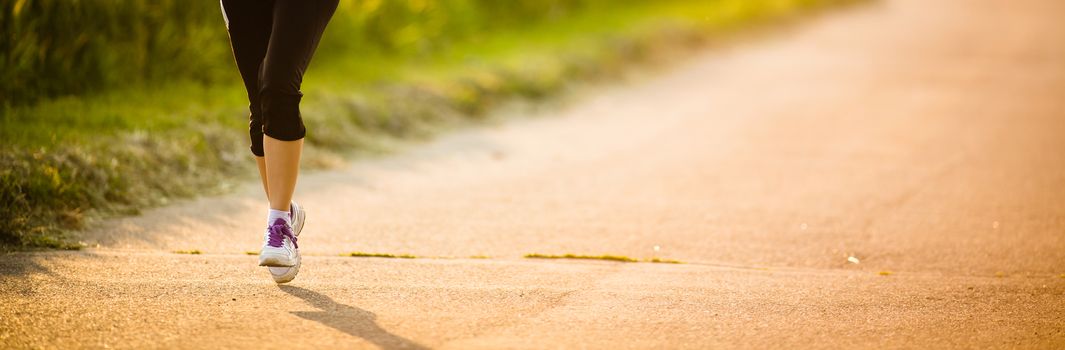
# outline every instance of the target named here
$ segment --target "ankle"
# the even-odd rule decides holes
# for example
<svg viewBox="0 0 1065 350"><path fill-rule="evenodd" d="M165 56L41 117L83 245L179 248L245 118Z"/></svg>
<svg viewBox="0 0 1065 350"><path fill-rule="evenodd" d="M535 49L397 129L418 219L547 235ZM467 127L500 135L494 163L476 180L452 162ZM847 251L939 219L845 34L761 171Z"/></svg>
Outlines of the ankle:
<svg viewBox="0 0 1065 350"><path fill-rule="evenodd" d="M270 209L268 213L267 221L267 225L271 225L275 223L277 219L281 219L288 224L292 224L291 223L290 211L283 211L274 209Z"/></svg>

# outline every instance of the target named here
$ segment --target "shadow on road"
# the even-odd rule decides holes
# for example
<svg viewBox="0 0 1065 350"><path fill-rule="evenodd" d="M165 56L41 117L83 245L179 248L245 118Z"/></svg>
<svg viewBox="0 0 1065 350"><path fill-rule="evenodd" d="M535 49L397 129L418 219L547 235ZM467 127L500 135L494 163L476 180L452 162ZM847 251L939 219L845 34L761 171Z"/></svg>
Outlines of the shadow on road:
<svg viewBox="0 0 1065 350"><path fill-rule="evenodd" d="M5 277L23 277L34 274L41 273L51 274L49 270L40 264L38 260L42 258L37 255L29 253L0 253L0 278Z"/></svg>
<svg viewBox="0 0 1065 350"><path fill-rule="evenodd" d="M429 349L424 346L405 338L391 333L381 328L375 321L376 317L374 313L358 308L338 303L329 297L313 291L298 287L283 285L278 287L283 291L304 300L322 311L299 311L291 312L296 316L323 324L350 335L364 339L384 349Z"/></svg>

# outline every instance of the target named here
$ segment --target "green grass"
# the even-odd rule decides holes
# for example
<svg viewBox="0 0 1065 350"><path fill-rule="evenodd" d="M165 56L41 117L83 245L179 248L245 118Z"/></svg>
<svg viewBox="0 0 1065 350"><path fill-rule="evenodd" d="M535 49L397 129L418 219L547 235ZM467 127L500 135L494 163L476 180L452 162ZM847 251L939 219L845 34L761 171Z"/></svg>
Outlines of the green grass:
<svg viewBox="0 0 1065 350"><path fill-rule="evenodd" d="M594 260L601 260L622 262L631 263L639 262L640 261L626 256L612 255L578 255L574 254L554 255L531 253L524 256L525 258L536 259L571 259Z"/></svg>
<svg viewBox="0 0 1065 350"><path fill-rule="evenodd" d="M485 121L493 107L514 99L542 99L559 94L570 82L615 79L632 65L662 60L748 25L791 17L806 10L850 0L726 0L691 2L675 0L659 2L629 2L585 12L573 10L563 16L485 31L467 32L424 50L404 46L359 52L336 37L345 32L332 27L305 79L304 118L309 130L304 165L312 169L334 166L353 154L374 154L388 151L395 140L419 140L467 123ZM76 247L67 234L82 227L86 216L137 214L140 209L169 203L172 199L224 192L255 174L246 144L246 101L234 67L218 74L229 74L224 83L205 84L184 79L157 85L134 84L128 88L112 87L84 94L50 98L26 105L3 104L0 117L0 203L0 244L12 246Z"/></svg>
<svg viewBox="0 0 1065 350"><path fill-rule="evenodd" d="M601 260L631 263L640 262L656 263L681 264L682 262L674 260L655 258L640 260L625 256L613 255L578 255L574 254L552 255L532 253L524 255L524 258L535 259L571 259L594 260ZM438 259L447 259L447 257L425 257L406 254L376 253L360 252L353 252L345 254L339 256L348 257L396 258L407 259L425 258ZM471 259L491 259L491 256L481 255L468 256Z"/></svg>
<svg viewBox="0 0 1065 350"><path fill-rule="evenodd" d="M361 257L384 258L412 259L414 259L418 257L413 255L407 254L401 254L379 253L356 252L352 252L347 254L343 254L340 256L349 257Z"/></svg>
<svg viewBox="0 0 1065 350"><path fill-rule="evenodd" d="M568 254L556 255L533 253L524 255L524 258L535 259L567 259L590 260L598 260L613 261L629 263L635 263L639 262L673 264L682 264L682 262L677 260L665 259L655 257L649 259L641 260L625 256L617 255L588 255Z"/></svg>

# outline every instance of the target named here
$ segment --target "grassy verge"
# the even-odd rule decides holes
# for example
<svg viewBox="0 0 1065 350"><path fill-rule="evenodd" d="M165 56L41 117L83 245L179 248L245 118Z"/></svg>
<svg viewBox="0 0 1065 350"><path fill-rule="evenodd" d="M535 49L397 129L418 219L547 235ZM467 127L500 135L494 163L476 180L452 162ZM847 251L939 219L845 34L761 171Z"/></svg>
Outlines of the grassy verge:
<svg viewBox="0 0 1065 350"><path fill-rule="evenodd" d="M527 254L523 257L531 259L566 259L589 260L600 260L622 262L639 262L639 260L625 256L611 255L578 255L574 254L552 255L533 253L531 254Z"/></svg>
<svg viewBox="0 0 1065 350"><path fill-rule="evenodd" d="M352 252L347 254L343 254L340 256L349 257L362 257L385 258L413 259L418 257L413 255L407 254L401 254L379 253L356 252Z"/></svg>
<svg viewBox="0 0 1065 350"><path fill-rule="evenodd" d="M466 37L429 52L399 55L377 50L363 55L334 55L315 60L305 80L304 118L309 130L305 165L317 169L341 163L348 154L385 152L391 139L423 139L450 127L484 120L493 106L512 99L543 99L563 91L567 83L613 78L632 65L651 61L701 44L741 27L787 18L809 10L852 0L718 0L694 2L680 1L626 3L608 11L574 12L553 20ZM0 174L0 243L7 246L77 248L68 235L94 217L136 214L142 208L165 204L172 199L223 192L254 175L253 164L246 148L246 102L234 68L232 84L172 83L154 88L113 89L87 95L52 98L25 106L5 105L0 113Z"/></svg>
<svg viewBox="0 0 1065 350"><path fill-rule="evenodd" d="M179 251L175 251L172 253L178 254L197 255L201 255L203 251L197 250L177 250Z"/></svg>
<svg viewBox="0 0 1065 350"><path fill-rule="evenodd" d="M546 254L533 253L524 255L524 258L533 259L565 259L588 260L597 260L612 261L630 263L643 262L654 263L677 264L681 264L682 262L676 260L656 258L658 257L642 260L632 258L627 256L613 255L586 255L570 254L554 255Z"/></svg>

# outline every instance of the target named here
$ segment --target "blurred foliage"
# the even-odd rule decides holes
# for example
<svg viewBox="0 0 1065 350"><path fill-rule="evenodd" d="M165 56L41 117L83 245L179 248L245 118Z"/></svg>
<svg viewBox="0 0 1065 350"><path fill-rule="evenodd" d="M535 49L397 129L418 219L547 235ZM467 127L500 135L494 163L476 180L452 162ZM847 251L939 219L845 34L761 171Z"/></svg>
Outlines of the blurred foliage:
<svg viewBox="0 0 1065 350"><path fill-rule="evenodd" d="M233 80L234 74L223 22L218 1L160 0L6 0L0 3L0 63L4 68L0 73L0 104L25 104L44 98L135 85L165 82L176 77L206 83ZM616 6L629 0L353 0L341 2L320 51L329 56L341 56L356 52L363 54L378 52L409 55L426 54L455 42L503 28L511 28L563 17L569 12Z"/></svg>
<svg viewBox="0 0 1065 350"><path fill-rule="evenodd" d="M212 81L222 76L230 68L217 62L227 56L226 35L221 29L217 6L211 7L211 2L170 0L137 1L3 0L0 10L0 63L5 67L0 73L3 84L0 91L0 103L28 103L43 97L81 93L95 89L162 80L168 77L181 76L202 81Z"/></svg>

